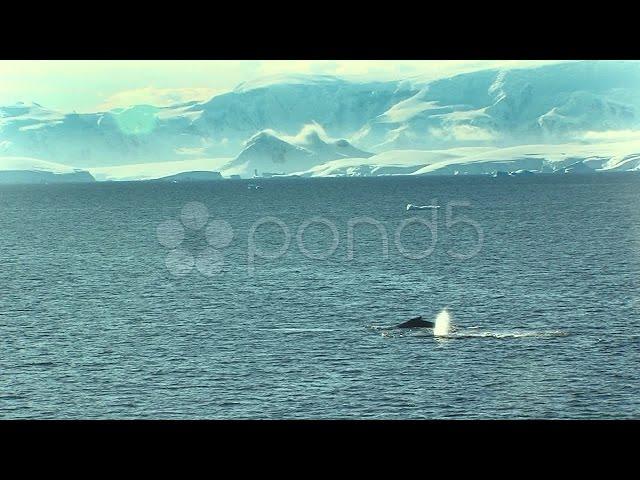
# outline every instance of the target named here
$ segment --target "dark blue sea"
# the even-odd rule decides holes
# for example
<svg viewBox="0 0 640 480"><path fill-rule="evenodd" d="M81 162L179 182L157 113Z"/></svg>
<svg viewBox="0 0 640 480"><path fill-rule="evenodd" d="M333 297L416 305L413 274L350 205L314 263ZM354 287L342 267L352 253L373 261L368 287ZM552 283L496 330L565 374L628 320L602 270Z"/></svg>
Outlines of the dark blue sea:
<svg viewBox="0 0 640 480"><path fill-rule="evenodd" d="M132 182L65 185L0 186L0 418L320 419L511 418L640 418L640 174L602 174L492 178L487 176L232 180L188 184ZM418 315L430 321L446 308L451 327L439 337L430 329L402 330L384 328ZM407 211L408 203L441 207Z"/></svg>

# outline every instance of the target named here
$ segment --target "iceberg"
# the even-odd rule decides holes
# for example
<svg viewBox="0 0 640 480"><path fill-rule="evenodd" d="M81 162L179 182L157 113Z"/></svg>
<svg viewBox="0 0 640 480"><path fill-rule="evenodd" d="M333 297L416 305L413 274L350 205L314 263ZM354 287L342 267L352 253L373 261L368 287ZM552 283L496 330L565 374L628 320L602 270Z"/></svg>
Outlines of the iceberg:
<svg viewBox="0 0 640 480"><path fill-rule="evenodd" d="M412 204L407 204L406 209L407 211L412 210L422 210L437 209L441 207L438 205L425 205L421 206Z"/></svg>

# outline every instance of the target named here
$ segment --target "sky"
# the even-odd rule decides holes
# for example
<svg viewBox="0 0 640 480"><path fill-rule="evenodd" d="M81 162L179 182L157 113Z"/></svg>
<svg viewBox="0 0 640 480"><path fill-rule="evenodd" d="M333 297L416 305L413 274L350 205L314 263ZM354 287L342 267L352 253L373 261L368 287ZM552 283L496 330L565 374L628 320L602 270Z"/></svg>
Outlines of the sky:
<svg viewBox="0 0 640 480"><path fill-rule="evenodd" d="M20 102L34 102L51 109L67 112L90 112L141 104L164 106L190 100L207 100L215 95L229 91L242 82L266 76L288 74L322 74L357 80L394 80L417 77L425 81L488 68L526 67L558 62L543 60L454 60L450 61L420 60L361 60L207 60L203 61L181 60L142 61L138 60L0 60L0 105L10 105Z"/></svg>

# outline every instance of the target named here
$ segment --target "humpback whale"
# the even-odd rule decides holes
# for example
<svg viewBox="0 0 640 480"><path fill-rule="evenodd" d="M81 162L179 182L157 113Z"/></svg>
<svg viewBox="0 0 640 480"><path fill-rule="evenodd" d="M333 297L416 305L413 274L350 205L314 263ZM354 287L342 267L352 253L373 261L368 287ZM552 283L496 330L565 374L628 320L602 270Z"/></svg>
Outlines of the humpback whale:
<svg viewBox="0 0 640 480"><path fill-rule="evenodd" d="M418 316L397 325L395 328L434 328L434 323L429 321L423 320L422 316Z"/></svg>

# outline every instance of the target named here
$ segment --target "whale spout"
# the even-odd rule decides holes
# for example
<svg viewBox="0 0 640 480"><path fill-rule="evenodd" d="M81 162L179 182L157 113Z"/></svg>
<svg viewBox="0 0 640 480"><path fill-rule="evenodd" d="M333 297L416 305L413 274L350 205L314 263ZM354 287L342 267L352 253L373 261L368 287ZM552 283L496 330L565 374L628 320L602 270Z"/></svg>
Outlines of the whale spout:
<svg viewBox="0 0 640 480"><path fill-rule="evenodd" d="M434 323L429 321L423 320L421 316L417 316L397 325L396 324L396 328L434 328Z"/></svg>
<svg viewBox="0 0 640 480"><path fill-rule="evenodd" d="M449 313L445 307L436 317L433 335L436 336L445 336L449 335L451 328L451 317Z"/></svg>

